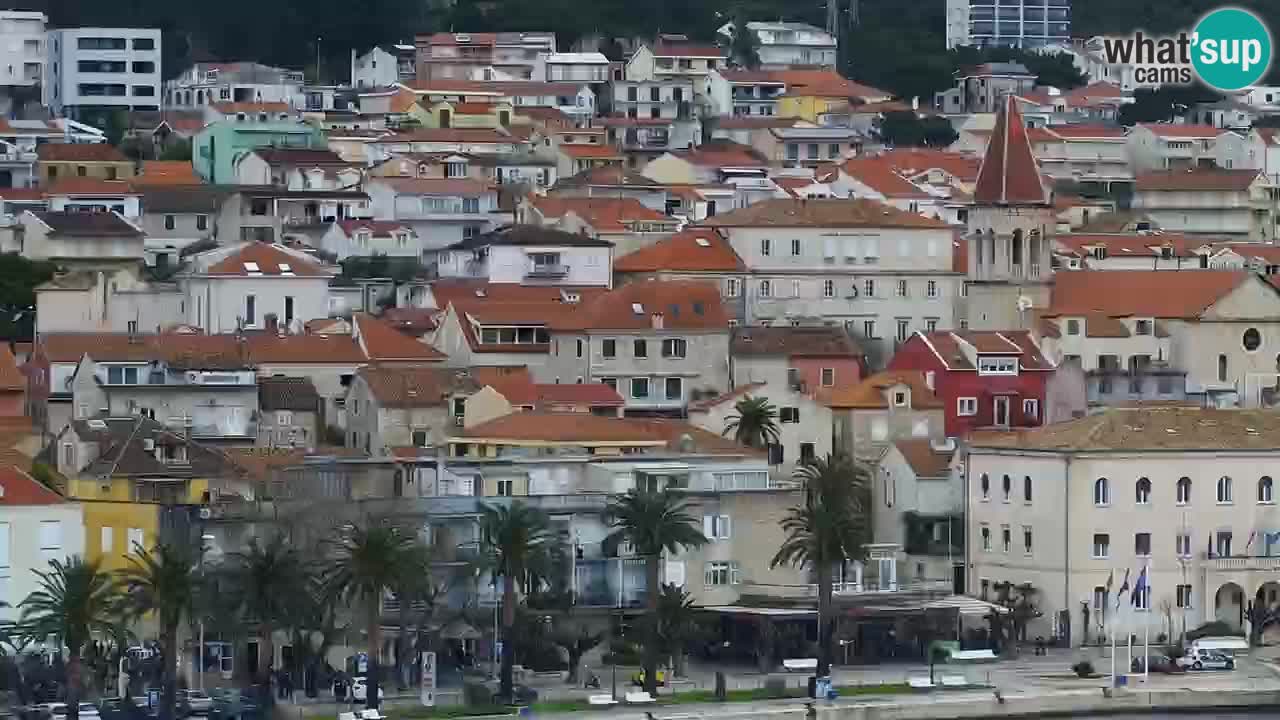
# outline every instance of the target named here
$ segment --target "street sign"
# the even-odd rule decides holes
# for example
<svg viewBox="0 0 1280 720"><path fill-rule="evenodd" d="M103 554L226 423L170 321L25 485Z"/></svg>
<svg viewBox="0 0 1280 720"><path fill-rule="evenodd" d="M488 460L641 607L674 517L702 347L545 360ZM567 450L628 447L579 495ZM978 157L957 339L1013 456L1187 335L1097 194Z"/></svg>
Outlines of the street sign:
<svg viewBox="0 0 1280 720"><path fill-rule="evenodd" d="M430 707L435 705L434 693L437 681L436 660L436 653L428 651L422 654L422 665L420 695L421 705Z"/></svg>

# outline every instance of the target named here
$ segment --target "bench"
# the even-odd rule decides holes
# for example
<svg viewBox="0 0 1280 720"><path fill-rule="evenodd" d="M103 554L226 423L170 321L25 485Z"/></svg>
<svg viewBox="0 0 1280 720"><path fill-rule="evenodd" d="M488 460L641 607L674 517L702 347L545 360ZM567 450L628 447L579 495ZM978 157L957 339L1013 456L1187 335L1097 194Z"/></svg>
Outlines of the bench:
<svg viewBox="0 0 1280 720"><path fill-rule="evenodd" d="M816 658L791 658L789 659L784 659L782 663L785 670L789 672L804 671L816 671L818 662Z"/></svg>
<svg viewBox="0 0 1280 720"><path fill-rule="evenodd" d="M992 662L998 659L996 655L991 649L984 649L980 650L970 650L952 651L950 654L950 660L954 662Z"/></svg>
<svg viewBox="0 0 1280 720"><path fill-rule="evenodd" d="M588 704L592 706L610 706L618 703L618 701L608 694L597 694L588 696Z"/></svg>
<svg viewBox="0 0 1280 720"><path fill-rule="evenodd" d="M654 703L655 699L646 691L639 691L637 692L627 692L625 695L625 701L629 704L643 704Z"/></svg>
<svg viewBox="0 0 1280 720"><path fill-rule="evenodd" d="M933 681L926 677L912 677L908 679L908 686L914 690L931 690L937 687Z"/></svg>

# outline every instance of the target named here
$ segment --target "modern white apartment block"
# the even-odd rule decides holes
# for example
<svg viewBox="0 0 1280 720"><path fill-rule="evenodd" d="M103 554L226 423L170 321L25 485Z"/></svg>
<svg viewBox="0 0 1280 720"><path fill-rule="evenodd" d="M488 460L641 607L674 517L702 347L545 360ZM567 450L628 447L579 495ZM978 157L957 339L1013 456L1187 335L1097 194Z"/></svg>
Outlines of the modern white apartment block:
<svg viewBox="0 0 1280 720"><path fill-rule="evenodd" d="M946 44L949 49L961 46L1003 46L1025 48L1036 48L1048 45L1070 44L1070 32L1071 0L946 0Z"/></svg>
<svg viewBox="0 0 1280 720"><path fill-rule="evenodd" d="M49 106L55 115L83 119L112 110L159 110L161 98L161 30L146 28L74 28L49 31L47 41L49 87L46 94Z"/></svg>
<svg viewBox="0 0 1280 720"><path fill-rule="evenodd" d="M45 27L47 19L44 13L26 11L6 10L0 12L0 87L24 86L31 87L41 85L45 76L46 55L45 44Z"/></svg>
<svg viewBox="0 0 1280 720"><path fill-rule="evenodd" d="M825 67L835 67L837 60L837 42L835 37L823 29L804 23L773 21L764 22L752 21L745 24L749 31L755 34L758 41L758 53L762 69L785 68L794 65L809 65ZM732 37L733 23L727 23L718 30L718 35L727 41Z"/></svg>

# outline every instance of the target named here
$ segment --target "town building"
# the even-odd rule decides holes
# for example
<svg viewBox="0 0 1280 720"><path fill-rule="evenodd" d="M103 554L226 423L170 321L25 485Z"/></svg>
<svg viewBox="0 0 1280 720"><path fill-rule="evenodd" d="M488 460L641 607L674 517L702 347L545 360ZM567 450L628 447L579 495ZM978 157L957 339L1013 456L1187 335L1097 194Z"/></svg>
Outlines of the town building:
<svg viewBox="0 0 1280 720"><path fill-rule="evenodd" d="M727 289L731 279L741 285L746 279L746 267L726 240L717 232L709 228L687 227L680 232L616 258L613 264L613 272L619 283L674 279L705 280ZM740 324L745 317L744 295L739 294L738 298L730 298L722 291L722 301L731 317L731 325Z"/></svg>
<svg viewBox="0 0 1280 720"><path fill-rule="evenodd" d="M237 180L237 161L247 153L260 148L284 148L323 149L327 147L323 132L315 127L304 123L288 122L247 123L220 122L207 125L192 140L192 162L197 174L205 182L213 184L235 184Z"/></svg>
<svg viewBox="0 0 1280 720"><path fill-rule="evenodd" d="M1275 551L1266 517L1274 500L1274 481L1268 473L1276 451L1269 437L1279 430L1272 411L1227 410L1171 405L1109 409L1080 419L1021 432L984 432L972 437L965 465L965 492L967 589L978 597L994 597L1004 582L1022 589L1039 610L1028 624L1027 636L1061 637L1074 646L1101 642L1114 632L1176 636L1214 620L1248 637L1252 631L1249 605L1273 607ZM1144 570L1147 588L1135 597L1117 595L1127 575L1131 592ZM1117 600L1137 610L1115 613Z"/></svg>
<svg viewBox="0 0 1280 720"><path fill-rule="evenodd" d="M1276 215L1276 187L1259 169L1184 169L1146 171L1137 175L1131 207L1147 216L1165 231L1205 235L1227 239L1272 243L1277 235L1274 219Z"/></svg>
<svg viewBox="0 0 1280 720"><path fill-rule="evenodd" d="M837 63L837 40L832 34L820 28L803 23L791 22L747 21L746 29L755 35L758 43L757 50L761 67L767 69L775 67L784 68L797 65L802 66L835 67ZM728 23L718 29L717 34L726 41L732 38L734 23Z"/></svg>
<svg viewBox="0 0 1280 720"><path fill-rule="evenodd" d="M324 403L309 377L262 377L258 379L258 447L273 448L313 448L324 443L325 422Z"/></svg>
<svg viewBox="0 0 1280 720"><path fill-rule="evenodd" d="M1053 45L1071 45L1071 0L1020 0L998 3L993 0L947 0L945 8L946 16L946 48L951 49L959 47L1012 47L1031 50Z"/></svg>
<svg viewBox="0 0 1280 720"><path fill-rule="evenodd" d="M119 111L160 110L162 97L161 34L160 29L118 28L82 28L48 30L46 46L48 52L46 101L55 116L63 116L102 125L108 113Z"/></svg>
<svg viewBox="0 0 1280 720"><path fill-rule="evenodd" d="M1153 123L1137 123L1127 134L1131 162L1135 172L1166 170L1186 170L1213 166L1215 161L1215 145L1222 131L1210 125Z"/></svg>
<svg viewBox="0 0 1280 720"><path fill-rule="evenodd" d="M901 440L939 438L947 436L943 401L931 386L927 372L908 370L890 370L874 374L855 383L838 385L823 391L820 398L832 411L834 444L835 450L872 463L882 457L889 444Z"/></svg>
<svg viewBox="0 0 1280 720"><path fill-rule="evenodd" d="M420 35L415 38L417 53L417 81L454 80L491 81L496 80L526 80L532 77L539 55L556 52L555 34L550 32L505 32L491 33L440 32L429 35Z"/></svg>
<svg viewBox="0 0 1280 720"><path fill-rule="evenodd" d="M609 79L609 68L610 62L606 56L598 52L580 52L560 53L552 51L548 53L539 53L535 60L531 80L546 82L569 82L595 84L606 83Z"/></svg>
<svg viewBox="0 0 1280 720"><path fill-rule="evenodd" d="M429 448L437 446L455 433L455 426L461 426L465 415L466 399L480 388L464 369L439 367L369 367L357 371L346 396L347 447L362 449L372 455L384 455L399 447Z"/></svg>
<svg viewBox="0 0 1280 720"><path fill-rule="evenodd" d="M493 283L512 283L550 285L611 287L612 282L611 270L613 247L610 241L536 225L518 224L504 226L448 246L438 254L437 271L440 277L467 278Z"/></svg>
<svg viewBox="0 0 1280 720"><path fill-rule="evenodd" d="M876 466L871 484L873 542L901 546L904 554L897 573L899 583L951 584L952 592L965 593L965 568L964 487L955 441L924 437L897 440L889 444Z"/></svg>
<svg viewBox="0 0 1280 720"><path fill-rule="evenodd" d="M267 327L269 316L273 316L281 328L296 332L304 321L328 315L329 305L329 281L336 271L323 266L307 254L278 245L258 242L251 242L222 247L191 255L180 276L184 297L185 322L211 333L230 333Z"/></svg>
<svg viewBox="0 0 1280 720"><path fill-rule="evenodd" d="M409 44L398 43L387 45L378 45L359 55L352 49L351 72L351 84L356 88L384 88L400 83L408 83L416 79L416 46Z"/></svg>
<svg viewBox="0 0 1280 720"><path fill-rule="evenodd" d="M304 75L302 71L269 66L255 62L230 62L226 63L196 63L177 76L164 82L164 105L166 109L201 109L219 103L247 104L258 103L282 103L286 109L297 109L303 107L303 93Z"/></svg>
<svg viewBox="0 0 1280 720"><path fill-rule="evenodd" d="M19 10L0 11L0 23L4 29L0 33L0 67L7 68L4 76L0 78L0 99L7 115L20 108L26 102L48 103L48 99L42 96L47 77L48 51L46 45L46 32L47 16L43 12Z"/></svg>
<svg viewBox="0 0 1280 720"><path fill-rule="evenodd" d="M24 234L22 254L29 259L51 260L68 269L107 270L138 266L146 255L142 231L115 211L93 212L72 210L25 212L19 218Z"/></svg>
<svg viewBox="0 0 1280 720"><path fill-rule="evenodd" d="M998 111L1005 103L1005 97L1010 95L1021 96L1032 91L1036 83L1036 76L1023 65L1015 62L993 62L956 72L956 87L934 94L934 108L940 112L950 114L992 113Z"/></svg>
<svg viewBox="0 0 1280 720"><path fill-rule="evenodd" d="M50 560L64 560L67 556L86 555L84 508L45 486L17 466L9 465L0 468L0 556L4 569L0 579L0 617L7 621L18 621L21 612L20 605L29 595L41 588L38 573L48 571Z"/></svg>
<svg viewBox="0 0 1280 720"><path fill-rule="evenodd" d="M484 182L463 178L370 178L366 185L373 219L383 222L393 222L411 226L417 239L418 255L427 257L468 238L474 238L490 230L500 221L497 188Z"/></svg>
<svg viewBox="0 0 1280 720"><path fill-rule="evenodd" d="M135 170L134 163L126 157L115 147L105 143L82 144L78 143L43 143L37 147L37 171L38 185L49 186L63 179L85 177L109 180L121 180L133 177Z"/></svg>
<svg viewBox="0 0 1280 720"><path fill-rule="evenodd" d="M758 399L766 402L776 410L777 439L766 446L771 470L779 480L792 478L798 468L816 459L828 457L833 451L833 410L818 400L814 393L806 392L798 385L769 385L765 383L749 383L738 385L728 393L691 404L688 411L690 423L709 432L732 435L725 432L738 414L737 403L746 400Z"/></svg>

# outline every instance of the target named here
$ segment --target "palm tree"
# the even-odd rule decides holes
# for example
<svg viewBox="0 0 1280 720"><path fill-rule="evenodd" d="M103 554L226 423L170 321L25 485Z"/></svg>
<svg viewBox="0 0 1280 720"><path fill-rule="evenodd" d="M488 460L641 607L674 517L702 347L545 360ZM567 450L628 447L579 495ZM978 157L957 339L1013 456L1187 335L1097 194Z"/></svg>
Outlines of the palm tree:
<svg viewBox="0 0 1280 720"><path fill-rule="evenodd" d="M659 576L661 556L664 551L674 554L685 548L697 548L709 542L701 531L701 524L688 511L688 505L682 497L668 490L653 492L633 489L624 495L612 498L604 510L604 521L614 528L606 542L615 543L625 540L633 546L636 553L645 559L647 622L643 669L645 690L652 694L656 693L657 660L660 649L658 611L661 588Z"/></svg>
<svg viewBox="0 0 1280 720"><path fill-rule="evenodd" d="M115 637L123 634L120 587L110 573L103 570L98 561L86 562L76 555L63 560L51 560L49 570L36 571L38 589L29 594L21 604L22 611L18 626L22 634L35 642L52 638L67 649L66 680L67 717L71 720L78 720L81 673L81 654L94 635Z"/></svg>
<svg viewBox="0 0 1280 720"><path fill-rule="evenodd" d="M159 714L160 720L173 720L177 683L178 629L184 617L190 617L193 611L200 581L198 573L198 557L185 546L162 543L151 550L137 548L137 553L129 556L129 565L120 572L126 609L135 617L155 612L159 620L161 653L164 664L162 670L162 693Z"/></svg>
<svg viewBox="0 0 1280 720"><path fill-rule="evenodd" d="M412 654L416 643L411 643L410 616L414 605L421 603L425 609L419 617L418 628L413 637L420 635L423 621L429 619L439 588L432 577L431 568L432 555L430 547L424 543L414 542L406 550L398 569L398 574L391 589L398 602L399 641L397 655L397 672L400 689L406 688L409 681L409 669L413 661Z"/></svg>
<svg viewBox="0 0 1280 720"><path fill-rule="evenodd" d="M695 643L700 633L700 629L696 621L696 609L690 595L679 586L669 583L663 585L658 601L657 617L659 642L662 653L670 657L674 676L679 676L683 668L683 657L688 647Z"/></svg>
<svg viewBox="0 0 1280 720"><path fill-rule="evenodd" d="M481 505L480 527L481 537L480 565L495 580L502 577L502 623L504 635L511 638L516 618L516 588L519 581L527 591L538 586L550 573L563 549L563 536L552 527L549 516L541 510L515 500L508 506ZM501 653L500 696L507 699L512 698L514 654L513 648Z"/></svg>
<svg viewBox="0 0 1280 720"><path fill-rule="evenodd" d="M804 485L804 504L790 508L781 524L787 537L771 561L771 567L787 564L808 566L816 573L818 582L819 655L817 673L819 677L828 676L831 662L833 569L837 565L858 557L869 536L869 474L865 466L844 455L828 455L826 459L815 459L797 469L795 475Z"/></svg>
<svg viewBox="0 0 1280 720"><path fill-rule="evenodd" d="M379 681L378 658L381 647L381 609L383 600L400 578L407 559L415 545L415 538L397 527L386 525L375 525L370 527L350 526L344 529L334 543L334 552L323 575L322 585L335 597L342 600L351 608L362 608L366 614L368 641L368 663L366 708L377 709L379 702Z"/></svg>
<svg viewBox="0 0 1280 720"><path fill-rule="evenodd" d="M728 417L722 435L732 435L734 440L746 446L761 449L779 442L778 419L778 409L765 398L752 396L748 394L738 401L735 405L736 414Z"/></svg>
<svg viewBox="0 0 1280 720"><path fill-rule="evenodd" d="M292 547L283 534L275 534L264 542L254 537L243 551L229 554L227 560L226 578L229 585L228 596L238 598L238 609L245 619L257 626L259 641L258 684L262 693L261 701L268 707L273 701L271 667L274 660L274 632L290 614L291 597L310 581L310 574L304 556Z"/></svg>

